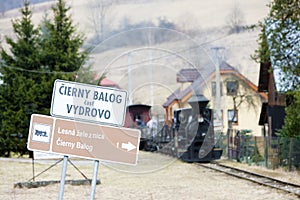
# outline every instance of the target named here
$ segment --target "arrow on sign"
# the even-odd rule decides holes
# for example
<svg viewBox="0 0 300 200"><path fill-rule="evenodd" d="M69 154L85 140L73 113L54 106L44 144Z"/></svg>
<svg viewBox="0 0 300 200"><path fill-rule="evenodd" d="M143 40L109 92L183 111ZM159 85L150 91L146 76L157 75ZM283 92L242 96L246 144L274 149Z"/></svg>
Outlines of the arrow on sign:
<svg viewBox="0 0 300 200"><path fill-rule="evenodd" d="M127 152L132 150L136 148L137 147L130 142L127 143L122 143L122 147L123 149L127 149Z"/></svg>

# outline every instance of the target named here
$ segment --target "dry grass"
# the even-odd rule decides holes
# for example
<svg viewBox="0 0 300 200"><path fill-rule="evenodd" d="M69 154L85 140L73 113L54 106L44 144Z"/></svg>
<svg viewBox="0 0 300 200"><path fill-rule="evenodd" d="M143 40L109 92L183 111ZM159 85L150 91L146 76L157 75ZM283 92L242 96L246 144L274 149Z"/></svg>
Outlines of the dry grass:
<svg viewBox="0 0 300 200"><path fill-rule="evenodd" d="M0 199L57 199L59 188L59 184L50 185L46 187L43 187L31 189L24 188L22 189L18 188L14 188L14 184L18 182L26 182L32 178L33 174L33 168L30 159L21 159L18 161L0 160L0 175L1 179L0 192ZM58 164L40 176L36 178L36 181L55 180L60 180L61 172L61 164ZM70 165L68 165L67 179L85 179ZM48 162L48 164L35 163L34 168L36 174L41 172L56 162L52 162ZM91 177L93 166L92 161L90 165L84 165L79 168L89 177ZM89 186L79 186L83 189L71 191L76 195L89 194ZM67 191L71 186L66 184L66 197L68 197Z"/></svg>
<svg viewBox="0 0 300 200"><path fill-rule="evenodd" d="M130 166L111 164L100 164L98 178L101 178L101 184L97 186L95 199L121 199L125 200L136 199L184 199L188 198L192 200L200 199L202 200L221 199L219 200L243 199L247 200L254 199L258 200L269 199L277 200L286 199L298 199L291 195L246 181L235 178L191 164L185 163L163 155L144 152L140 152L138 166ZM13 159L15 160L0 159L0 175L1 179L0 190L0 199L30 200L49 199L57 199L59 192L59 184L49 185L45 187L34 188L30 189L26 188L13 188L14 183L26 181L32 177L32 165L30 159ZM64 195L64 199L89 199L90 195L90 185L75 186L71 185L65 185ZM36 179L37 181L44 180L59 180L61 173L61 164L59 164ZM89 177L92 177L93 161L77 160L73 160L77 167ZM82 179L82 176L69 164L67 170L67 179ZM40 162L35 164L36 174L50 166L53 162L46 161Z"/></svg>

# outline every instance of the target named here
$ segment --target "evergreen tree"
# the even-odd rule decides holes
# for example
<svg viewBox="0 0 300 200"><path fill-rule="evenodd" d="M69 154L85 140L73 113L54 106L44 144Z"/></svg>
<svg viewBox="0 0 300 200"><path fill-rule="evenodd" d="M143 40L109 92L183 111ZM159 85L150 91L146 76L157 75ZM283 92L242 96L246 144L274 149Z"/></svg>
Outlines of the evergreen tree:
<svg viewBox="0 0 300 200"><path fill-rule="evenodd" d="M35 28L31 20L31 13L29 1L24 0L24 6L21 10L22 18L12 22L14 32L16 36L16 40L6 37L6 42L10 48L8 52L3 48L0 49L1 60L0 65L0 78L3 82L0 87L0 156L10 156L11 152L19 153L22 155L27 152L26 142L27 141L30 116L33 112L36 113L49 115L53 88L53 84L56 79L74 80L76 72L82 65L87 58L87 51L80 51L80 48L84 41L81 35L76 34L76 30L72 23L71 17L67 16L67 12L70 8L65 6L64 0L58 0L57 4L52 8L54 17L53 20L44 20L43 25Z"/></svg>
<svg viewBox="0 0 300 200"><path fill-rule="evenodd" d="M270 51L270 55L273 63L273 68L279 68L284 74L281 79L281 85L284 90L295 90L300 83L300 79L296 77L300 75L300 43L299 39L300 29L300 5L298 0L274 0L270 5L270 13L268 17L265 21L265 25L266 35L268 39L268 47Z"/></svg>
<svg viewBox="0 0 300 200"><path fill-rule="evenodd" d="M279 69L285 74L281 79L281 85L290 100L286 108L286 116L282 130L280 132L282 136L289 137L300 137L299 125L300 97L299 99L300 83L300 42L299 38L300 32L300 5L298 0L290 0L286 1L280 0L274 0L270 5L270 13L269 18L266 22L266 26L268 27L267 34L269 41L269 47L271 56L273 56L273 67L281 68Z"/></svg>
<svg viewBox="0 0 300 200"><path fill-rule="evenodd" d="M263 23L259 24L262 28L260 36L259 44L259 48L256 52L256 56L255 57L257 61L264 62L271 57L273 58L273 69L275 66L285 73L286 78L285 76L281 81L283 89L284 88L294 89L296 87L300 84L300 81L297 77L295 80L295 75L298 76L300 75L300 55L299 57L300 49L299 51L300 43L299 39L300 27L300 5L298 0L275 0L269 4L270 12Z"/></svg>
<svg viewBox="0 0 300 200"><path fill-rule="evenodd" d="M53 22L50 20L44 20L43 24L45 32L42 36L42 47L44 50L43 59L43 63L45 67L51 71L75 72L82 66L87 58L87 51L80 51L81 46L83 45L84 39L82 35L76 33L76 29L72 21L71 17L66 14L70 10L70 6L68 8L63 0L58 0L56 6L52 7L53 13Z"/></svg>
<svg viewBox="0 0 300 200"><path fill-rule="evenodd" d="M41 28L42 32L41 39L41 47L43 51L41 58L41 62L45 70L52 73L45 74L48 81L44 86L45 90L45 94L48 94L47 98L44 102L44 107L50 107L52 90L55 79L61 79L65 80L74 81L76 77L77 72L81 66L85 63L88 55L88 51L80 49L84 43L84 39L82 35L78 34L71 18L68 14L70 7L67 7L64 0L57 0L56 5L52 7L53 14L52 18L45 17L42 22Z"/></svg>
<svg viewBox="0 0 300 200"><path fill-rule="evenodd" d="M44 18L40 26L41 32L41 46L42 52L41 59L41 63L45 71L50 72L44 75L45 81L43 86L44 90L44 95L43 107L47 108L51 108L51 103L54 80L59 79L73 81L76 79L77 72L80 68L84 64L88 57L88 50L82 50L81 48L84 42L84 38L83 35L77 33L75 27L71 18L68 14L68 12L71 8L67 6L64 0L57 0L57 4L52 7L53 15L50 19L46 15Z"/></svg>
<svg viewBox="0 0 300 200"><path fill-rule="evenodd" d="M286 115L284 125L282 129L280 132L281 135L287 137L291 137L300 138L300 129L299 131L300 123L300 92L298 91L297 93L297 91L292 94L293 99L291 103L286 109Z"/></svg>
<svg viewBox="0 0 300 200"><path fill-rule="evenodd" d="M30 114L33 110L29 110L29 107L33 108L37 107L36 94L38 94L38 87L35 83L35 79L38 77L31 73L28 73L28 70L39 70L40 66L39 55L40 57L39 46L39 32L37 28L35 28L31 21L31 12L28 1L24 1L24 7L20 10L23 17L12 22L14 32L16 36L16 42L11 38L6 37L6 43L10 46L9 53L3 48L0 49L1 61L0 65L1 79L3 82L0 86L0 149L0 155L9 156L11 152L19 152L21 155L27 152L26 147Z"/></svg>

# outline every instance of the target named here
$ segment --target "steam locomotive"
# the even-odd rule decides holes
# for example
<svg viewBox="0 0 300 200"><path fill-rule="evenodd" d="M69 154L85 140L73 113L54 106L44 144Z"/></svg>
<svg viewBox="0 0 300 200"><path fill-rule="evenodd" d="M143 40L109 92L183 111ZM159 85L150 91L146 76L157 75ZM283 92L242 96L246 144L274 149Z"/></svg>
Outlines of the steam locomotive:
<svg viewBox="0 0 300 200"><path fill-rule="evenodd" d="M177 156L183 160L187 162L205 162L215 160L220 158L222 154L222 148L215 148L215 138L213 122L212 117L212 110L207 108L200 109L200 114L194 113L192 107L188 109L179 109L174 111L174 115L176 120L175 127L175 148L177 152Z"/></svg>
<svg viewBox="0 0 300 200"><path fill-rule="evenodd" d="M215 139L212 110L207 108L208 100L202 95L199 102L199 97L192 97L189 102L192 108L182 108L174 111L174 121L170 124L160 123L151 118L151 106L142 104L132 105L127 108L127 113L125 125L127 127L140 129L141 133L140 150L151 151L156 151L177 157L187 162L206 162L218 159L220 159L223 150L215 147Z"/></svg>

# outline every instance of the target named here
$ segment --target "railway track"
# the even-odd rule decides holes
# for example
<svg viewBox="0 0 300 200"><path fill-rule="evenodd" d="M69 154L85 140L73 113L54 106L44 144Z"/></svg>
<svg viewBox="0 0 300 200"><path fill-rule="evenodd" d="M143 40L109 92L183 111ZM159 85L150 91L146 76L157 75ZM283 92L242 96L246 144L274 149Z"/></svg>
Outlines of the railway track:
<svg viewBox="0 0 300 200"><path fill-rule="evenodd" d="M197 163L197 165L210 169L225 173L226 174L233 176L260 184L266 186L280 190L293 194L299 197L300 197L300 185L295 184L283 181L259 174L247 171L242 170L237 168L227 166L217 163L204 163L206 164L201 163Z"/></svg>

